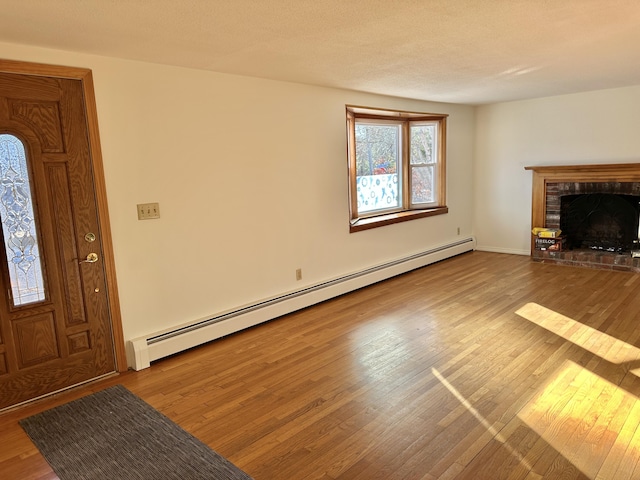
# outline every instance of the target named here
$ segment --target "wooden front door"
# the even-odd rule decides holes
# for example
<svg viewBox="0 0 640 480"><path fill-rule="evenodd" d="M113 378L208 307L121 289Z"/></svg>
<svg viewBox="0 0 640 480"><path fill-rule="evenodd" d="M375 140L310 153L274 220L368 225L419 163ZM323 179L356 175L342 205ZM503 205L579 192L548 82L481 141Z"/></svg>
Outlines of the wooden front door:
<svg viewBox="0 0 640 480"><path fill-rule="evenodd" d="M0 219L2 223L0 253L0 409L90 380L118 370L107 275L103 237L104 224L99 217L84 87L80 79L0 72Z"/></svg>

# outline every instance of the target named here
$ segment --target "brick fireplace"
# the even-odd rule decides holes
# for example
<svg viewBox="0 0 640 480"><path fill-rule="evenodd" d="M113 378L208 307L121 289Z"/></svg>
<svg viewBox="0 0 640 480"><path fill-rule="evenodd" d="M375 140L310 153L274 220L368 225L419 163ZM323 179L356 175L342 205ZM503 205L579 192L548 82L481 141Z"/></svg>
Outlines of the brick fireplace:
<svg viewBox="0 0 640 480"><path fill-rule="evenodd" d="M632 257L631 250L640 249L638 242L638 223L640 207L640 163L626 164L560 166L534 166L525 168L533 172L532 205L532 227L561 228L571 236L559 252L535 250L532 238L531 254L534 261L603 269L640 272L640 258ZM590 220L584 221L588 215ZM579 238L581 234L585 239Z"/></svg>

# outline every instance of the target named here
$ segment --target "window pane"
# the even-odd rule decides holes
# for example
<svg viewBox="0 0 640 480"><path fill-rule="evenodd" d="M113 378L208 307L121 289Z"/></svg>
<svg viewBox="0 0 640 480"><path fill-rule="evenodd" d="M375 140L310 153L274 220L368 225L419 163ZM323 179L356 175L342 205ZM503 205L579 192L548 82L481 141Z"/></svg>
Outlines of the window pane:
<svg viewBox="0 0 640 480"><path fill-rule="evenodd" d="M378 210L399 208L402 196L398 178L400 134L400 127L396 125L378 125L358 123L355 127L356 145L357 195L358 213L364 213Z"/></svg>
<svg viewBox="0 0 640 480"><path fill-rule="evenodd" d="M411 156L410 160L411 164L430 164L435 163L437 158L436 153L436 124L429 124L427 125L412 125L410 130L411 134Z"/></svg>
<svg viewBox="0 0 640 480"><path fill-rule="evenodd" d="M435 201L434 167L432 166L411 167L411 190L412 204L427 203L431 203Z"/></svg>
<svg viewBox="0 0 640 480"><path fill-rule="evenodd" d="M0 219L2 223L14 305L17 306L40 301L45 299L44 285L37 242L37 238L25 150L21 141L14 136L3 134L0 137Z"/></svg>
<svg viewBox="0 0 640 480"><path fill-rule="evenodd" d="M396 173L389 175L363 176L357 176L357 189L358 213L365 213L377 210L396 208L399 206L399 192L398 177Z"/></svg>

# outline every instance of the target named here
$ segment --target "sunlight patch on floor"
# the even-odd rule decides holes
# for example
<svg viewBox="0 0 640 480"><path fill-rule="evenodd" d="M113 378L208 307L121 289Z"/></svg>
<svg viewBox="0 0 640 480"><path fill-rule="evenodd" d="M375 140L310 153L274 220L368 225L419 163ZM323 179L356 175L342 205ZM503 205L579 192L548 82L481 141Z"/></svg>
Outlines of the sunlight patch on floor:
<svg viewBox="0 0 640 480"><path fill-rule="evenodd" d="M517 414L518 419L542 439L554 455L560 455L591 480L631 480L640 478L640 400L624 389L570 360L565 360L560 367ZM640 349L636 347L535 303L528 303L516 312L520 316L573 343L615 365L634 362L640 359ZM498 430L436 369L432 367L432 373L479 422L531 473L536 473L536 462L542 451L519 451L517 445L511 446L509 429ZM632 372L638 376L639 368Z"/></svg>
<svg viewBox="0 0 640 480"><path fill-rule="evenodd" d="M510 454L518 458L519 462L525 466L529 471L532 467L526 461L522 455L510 446L505 438L500 435L499 431L488 422L477 409L475 409L471 403L436 369L432 368L432 373L455 397L494 437L495 439L503 444Z"/></svg>
<svg viewBox="0 0 640 480"><path fill-rule="evenodd" d="M565 360L560 370L534 397L518 414L519 418L556 450L591 479L614 479L619 480L640 478L640 402L637 397L589 370L569 360ZM515 313L615 365L635 362L640 359L640 349L632 345L535 303L527 303ZM640 367L630 373L640 377Z"/></svg>
<svg viewBox="0 0 640 480"><path fill-rule="evenodd" d="M567 360L558 372L518 414L519 418L576 467L591 479L612 479L637 478L634 473L640 453L640 401L633 395L577 364Z"/></svg>
<svg viewBox="0 0 640 480"><path fill-rule="evenodd" d="M528 303L514 313L557 335L614 364L620 364L632 362L640 359L640 349L623 341L613 337L540 305L535 303ZM640 368L632 371L636 376L640 376Z"/></svg>

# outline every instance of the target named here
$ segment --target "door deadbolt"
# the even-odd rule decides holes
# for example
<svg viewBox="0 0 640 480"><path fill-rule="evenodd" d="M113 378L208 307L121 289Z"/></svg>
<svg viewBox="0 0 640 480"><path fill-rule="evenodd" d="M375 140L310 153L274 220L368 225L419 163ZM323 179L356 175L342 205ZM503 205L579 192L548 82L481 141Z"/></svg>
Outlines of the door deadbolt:
<svg viewBox="0 0 640 480"><path fill-rule="evenodd" d="M89 243L90 243L96 240L96 237L94 233L88 232L84 237L85 240Z"/></svg>

